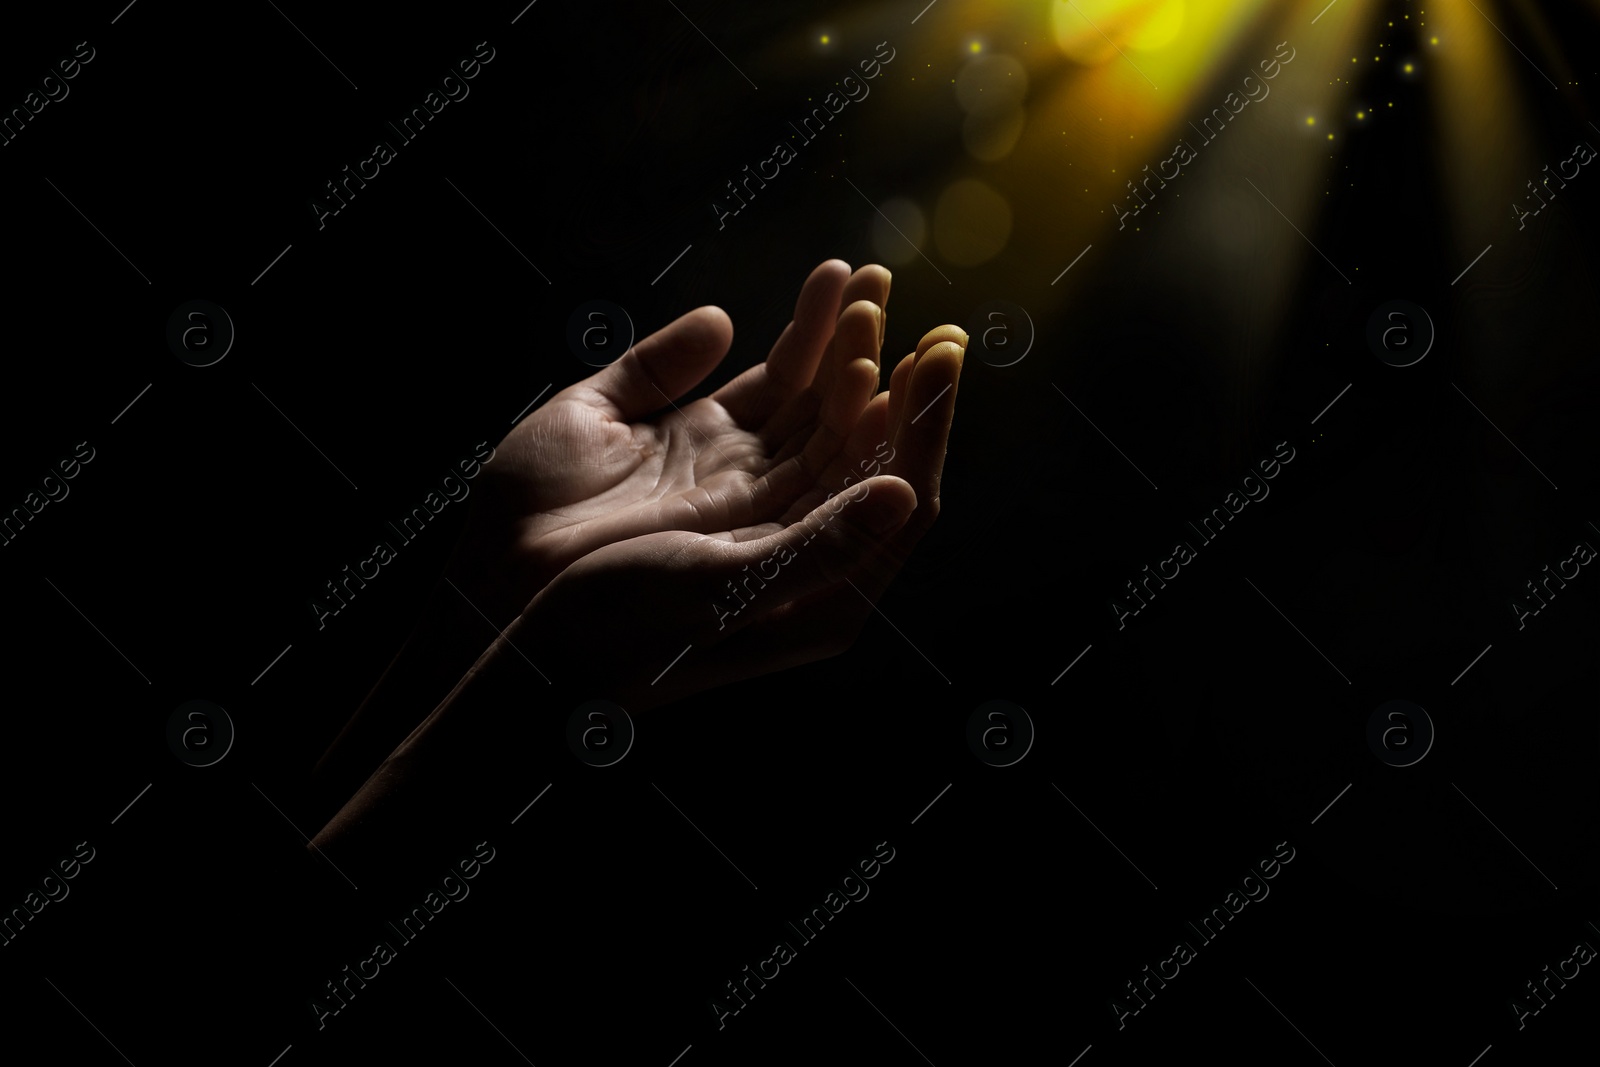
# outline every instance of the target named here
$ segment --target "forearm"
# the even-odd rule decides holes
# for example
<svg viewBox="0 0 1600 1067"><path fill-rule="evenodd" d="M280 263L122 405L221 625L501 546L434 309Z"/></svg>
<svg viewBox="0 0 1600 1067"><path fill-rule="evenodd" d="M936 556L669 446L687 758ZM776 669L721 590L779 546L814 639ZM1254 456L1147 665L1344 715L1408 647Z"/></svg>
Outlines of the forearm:
<svg viewBox="0 0 1600 1067"><path fill-rule="evenodd" d="M311 776L316 805L324 817L340 807L396 747L452 689L506 625L510 625L547 580L530 575L504 573L516 563L470 539L464 539L452 555L444 573L425 598L419 620L387 668L319 760Z"/></svg>
<svg viewBox="0 0 1600 1067"><path fill-rule="evenodd" d="M542 679L528 660L534 626L521 618L475 661L413 730L372 763L376 768L314 838L311 847L328 855L336 864L392 874L412 855L426 855L437 834L441 848L458 838L467 826L499 812L526 791L529 771L559 756L564 718L555 714L565 697Z"/></svg>

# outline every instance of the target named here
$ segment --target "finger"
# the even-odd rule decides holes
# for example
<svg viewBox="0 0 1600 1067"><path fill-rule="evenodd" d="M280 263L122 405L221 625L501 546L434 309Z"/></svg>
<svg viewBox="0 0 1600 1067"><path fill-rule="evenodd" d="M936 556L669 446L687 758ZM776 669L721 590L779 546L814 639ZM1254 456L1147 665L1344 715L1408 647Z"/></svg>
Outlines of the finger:
<svg viewBox="0 0 1600 1067"><path fill-rule="evenodd" d="M860 414L844 445L790 506L783 518L783 522L792 522L805 514L823 500L828 492L844 492L852 483L881 474L881 460L890 454L891 444L886 432L890 393L881 391L869 401Z"/></svg>
<svg viewBox="0 0 1600 1067"><path fill-rule="evenodd" d="M807 466L814 472L820 472L844 444L864 408L877 390L880 374L878 359L883 313L881 307L865 299L850 304L841 316L826 358L833 366L829 388L823 393L815 430L806 448Z"/></svg>
<svg viewBox="0 0 1600 1067"><path fill-rule="evenodd" d="M884 315L881 305L865 299L849 303L839 319L812 386L786 403L759 431L769 450L778 451L827 413L841 382L847 380L846 368L858 360L869 360L873 378L872 389L876 388ZM871 390L857 398L858 370L848 374L847 393L856 405L856 413L871 395Z"/></svg>
<svg viewBox="0 0 1600 1067"><path fill-rule="evenodd" d="M852 279L849 264L833 258L816 267L807 279L796 302L794 319L774 345L766 360L769 377L792 393L808 386L832 334L832 328L841 308L851 302L843 297Z"/></svg>
<svg viewBox="0 0 1600 1067"><path fill-rule="evenodd" d="M875 607L928 527L920 518L924 508L921 504L910 520L859 557L844 580L792 600L755 617L714 648L706 650L717 673L732 682L806 664L844 652L855 642Z"/></svg>
<svg viewBox="0 0 1600 1067"><path fill-rule="evenodd" d="M891 377L890 389L891 399L889 427L891 434L897 433L906 406L907 390L915 364L935 345L945 341L951 341L964 349L968 342L968 336L965 331L953 325L946 324L934 328L923 335L914 353L900 361ZM919 409L913 406L910 413L914 416Z"/></svg>
<svg viewBox="0 0 1600 1067"><path fill-rule="evenodd" d="M965 351L953 341L940 341L927 350L915 364L906 388L906 406L894 438L892 458L885 462L884 469L906 479L914 487L923 506L916 522L925 527L932 522L939 506L939 485L956 401L957 387Z"/></svg>
<svg viewBox="0 0 1600 1067"><path fill-rule="evenodd" d="M849 264L835 258L822 263L809 274L797 299L793 320L786 326L764 363L750 367L712 394L741 425L760 426L785 402L809 386L828 343L841 305L840 300L850 274Z"/></svg>
<svg viewBox="0 0 1600 1067"><path fill-rule="evenodd" d="M905 405L906 392L910 377L918 356L917 352L913 351L900 359L890 376L888 392L887 426L891 441L899 424L901 413Z"/></svg>
<svg viewBox="0 0 1600 1067"><path fill-rule="evenodd" d="M918 507L915 491L901 478L880 475L820 504L802 519L775 533L738 542L720 542L721 569L742 595L736 619L724 617L723 622L744 625L773 612L783 604L829 588L854 573L890 537L905 524Z"/></svg>
<svg viewBox="0 0 1600 1067"><path fill-rule="evenodd" d="M622 357L569 389L617 421L630 421L666 406L700 383L725 357L731 345L734 327L722 309L707 305L691 311L632 346Z"/></svg>
<svg viewBox="0 0 1600 1067"><path fill-rule="evenodd" d="M877 333L874 357L886 331L886 310L891 282L891 273L881 265L869 264L855 271L846 283L841 299L842 306L847 310L859 302L867 301L877 308ZM838 352L839 336L836 331L822 358L812 385L814 391L826 397L837 379L841 367L849 362L850 357Z"/></svg>

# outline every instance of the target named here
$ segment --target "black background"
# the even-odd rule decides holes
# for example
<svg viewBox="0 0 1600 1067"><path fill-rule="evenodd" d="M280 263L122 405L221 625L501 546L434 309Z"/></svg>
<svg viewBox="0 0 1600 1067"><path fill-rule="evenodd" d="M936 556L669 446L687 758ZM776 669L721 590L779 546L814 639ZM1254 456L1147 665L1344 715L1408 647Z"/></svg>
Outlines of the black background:
<svg viewBox="0 0 1600 1067"><path fill-rule="evenodd" d="M820 5L642 5L518 4L326 11L142 2L63 11L0 36L7 109L85 38L97 56L0 156L8 330L1 507L11 509L81 440L96 457L0 554L7 626L4 909L83 840L97 857L0 955L8 1044L83 1063L217 1062L292 1065L394 1054L478 1063L677 1063L1062 1061L1138 1063L1182 1053L1309 1063L1546 1061L1570 1041L1588 1041L1600 980L1587 968L1519 1033L1510 1001L1596 929L1596 595L1588 567L1519 632L1511 599L1596 531L1595 178L1584 174L1535 227L1484 219L1488 255L1464 277L1438 190L1475 177L1440 166L1419 105L1338 150L1353 181L1325 197L1301 259L1225 272L1205 245L1104 232L1060 286L1047 283L1072 257L896 267L888 350L999 297L1034 311L1036 348L1011 368L966 360L938 523L848 654L643 715L628 759L597 771L558 746L526 754L527 810L482 810L437 870L489 840L497 857L425 934L319 1031L308 1002L430 886L352 884L304 848L304 775L402 640L466 513L458 504L321 631L308 601L480 441L496 442L533 396L589 374L563 341L568 314L586 299L617 301L645 333L700 303L723 306L737 327L734 352L706 389L765 355L816 262L872 262L871 210L839 176L881 189L963 167L954 126L932 122L891 143L843 130L838 161L808 158L721 232L706 205L832 68L785 61L777 43L836 13ZM496 53L471 88L320 231L309 200L484 39ZM1121 631L1108 603L1283 440L1295 449L1271 489ZM708 1003L881 841L896 854L858 901L720 1031ZM1296 851L1260 900L1119 1031L1110 1003L1282 841ZM1555 161L1588 118L1581 80L1553 92L1514 55L1528 138ZM166 717L196 697L222 704L238 729L233 751L213 768L186 767L166 748ZM1438 336L1426 360L1403 370L1380 363L1364 341L1372 309L1399 297L1427 308ZM987 767L965 746L967 716L991 698L1025 706L1038 738L1015 767ZM165 345L168 314L196 297L227 308L238 338L218 365L187 367ZM1397 770L1367 747L1368 716L1392 698L1426 707L1438 735L1425 761ZM873 8L906 68L949 61L919 52L922 33L983 20L985 6L948 0L911 26L917 4ZM1287 315L1257 308L1255 284L1282 269L1297 279ZM1567 55L1592 54L1593 24L1548 12ZM535 689L504 714L565 720ZM1270 354L1234 375L1217 369L1239 353ZM1514 16L1495 4L1496 23L1527 49ZM1349 285L1326 262L1363 267Z"/></svg>

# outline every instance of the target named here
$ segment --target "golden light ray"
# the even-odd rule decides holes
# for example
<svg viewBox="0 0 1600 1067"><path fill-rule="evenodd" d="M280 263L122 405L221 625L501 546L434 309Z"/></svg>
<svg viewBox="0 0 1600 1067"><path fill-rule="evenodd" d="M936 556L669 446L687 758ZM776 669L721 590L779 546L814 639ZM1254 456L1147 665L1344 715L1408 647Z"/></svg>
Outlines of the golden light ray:
<svg viewBox="0 0 1600 1067"><path fill-rule="evenodd" d="M1504 231L1512 200L1525 193L1522 177L1531 180L1542 166L1519 118L1529 103L1521 98L1522 79L1512 67L1524 62L1485 15L1469 6L1436 9L1428 15L1431 30L1449 43L1432 56L1435 91L1429 94L1435 129L1434 150L1442 180L1436 194L1442 195L1451 219L1450 238L1463 265Z"/></svg>

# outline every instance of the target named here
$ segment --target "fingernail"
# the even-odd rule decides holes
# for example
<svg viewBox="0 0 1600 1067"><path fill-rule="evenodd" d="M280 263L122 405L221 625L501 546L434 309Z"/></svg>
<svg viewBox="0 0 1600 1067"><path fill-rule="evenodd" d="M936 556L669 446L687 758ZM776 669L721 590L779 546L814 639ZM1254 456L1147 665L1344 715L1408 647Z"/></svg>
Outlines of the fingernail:
<svg viewBox="0 0 1600 1067"><path fill-rule="evenodd" d="M880 353L885 339L886 327L886 314L885 309L881 306L875 305L878 322L878 346Z"/></svg>

